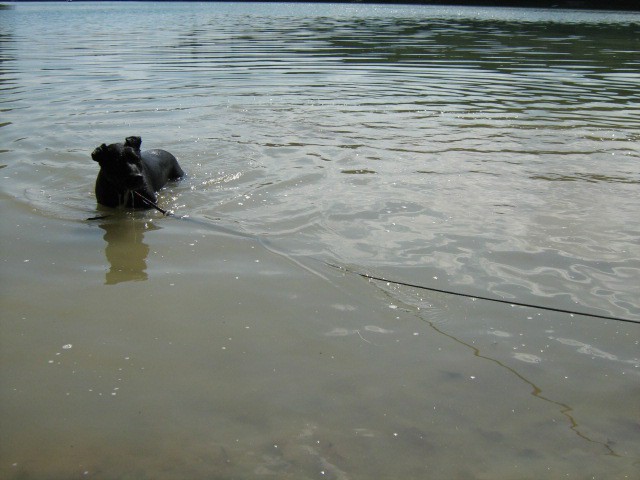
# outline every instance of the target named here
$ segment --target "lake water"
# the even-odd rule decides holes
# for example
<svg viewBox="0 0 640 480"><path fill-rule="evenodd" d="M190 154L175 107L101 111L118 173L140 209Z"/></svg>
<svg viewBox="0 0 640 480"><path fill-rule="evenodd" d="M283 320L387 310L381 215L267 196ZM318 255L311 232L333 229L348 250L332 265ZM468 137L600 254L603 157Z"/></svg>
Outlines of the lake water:
<svg viewBox="0 0 640 480"><path fill-rule="evenodd" d="M19 4L0 11L0 194L1 204L0 477L6 479L515 479L626 479L640 476L640 328L638 324L489 302L364 279L356 271L439 289L640 321L640 15L631 13L363 5L140 3L83 3ZM122 141L128 135L142 135L143 147L173 151L189 176L161 191L159 204L177 215L168 218L156 211L118 211L97 207L93 187L98 168L89 155L98 144Z"/></svg>

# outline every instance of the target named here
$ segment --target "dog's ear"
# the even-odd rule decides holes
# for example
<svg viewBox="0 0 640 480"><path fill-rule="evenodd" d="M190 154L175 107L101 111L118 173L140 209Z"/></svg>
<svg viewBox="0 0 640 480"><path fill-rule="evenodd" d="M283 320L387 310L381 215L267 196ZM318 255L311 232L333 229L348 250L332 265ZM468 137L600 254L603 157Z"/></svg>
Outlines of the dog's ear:
<svg viewBox="0 0 640 480"><path fill-rule="evenodd" d="M141 137L137 136L131 136L126 138L124 145L132 148L137 151L141 150L140 149L141 143Z"/></svg>
<svg viewBox="0 0 640 480"><path fill-rule="evenodd" d="M103 143L103 144L98 147L92 152L91 156L94 161L99 162L107 158L107 145Z"/></svg>

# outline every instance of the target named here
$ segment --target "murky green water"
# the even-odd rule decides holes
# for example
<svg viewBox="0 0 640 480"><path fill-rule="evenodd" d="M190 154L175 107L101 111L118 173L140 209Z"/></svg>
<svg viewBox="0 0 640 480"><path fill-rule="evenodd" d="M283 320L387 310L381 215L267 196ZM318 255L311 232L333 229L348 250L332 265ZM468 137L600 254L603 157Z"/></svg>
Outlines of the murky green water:
<svg viewBox="0 0 640 480"><path fill-rule="evenodd" d="M0 197L1 203L0 477L11 479L252 479L442 479L637 478L640 471L640 325L485 302L364 279L350 271L364 272L425 286L640 321L640 14L466 8L263 4L75 3L21 4L0 12ZM164 148L176 154L189 177L161 192L160 205L185 218L163 217L159 212L115 212L97 207L92 190L98 167L89 156L94 147L136 134L143 137L143 148Z"/></svg>

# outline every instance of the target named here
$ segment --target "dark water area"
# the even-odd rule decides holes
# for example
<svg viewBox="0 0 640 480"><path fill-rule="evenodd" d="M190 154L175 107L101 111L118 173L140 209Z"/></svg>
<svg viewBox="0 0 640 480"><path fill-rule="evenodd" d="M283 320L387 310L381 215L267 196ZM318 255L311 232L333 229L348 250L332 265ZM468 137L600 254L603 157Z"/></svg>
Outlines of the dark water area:
<svg viewBox="0 0 640 480"><path fill-rule="evenodd" d="M640 464L640 312L640 15L631 12L443 6L181 2L19 2L0 12L0 443L0 479L194 479L223 478L440 479L637 478ZM163 148L175 154L188 175L159 192L159 207L174 212L112 210L97 205L93 189L98 167L89 154L98 144L122 141L129 135L141 135L143 148ZM515 304L496 303L363 278L358 272L429 287L503 299ZM632 320L628 322L518 306L516 302Z"/></svg>
<svg viewBox="0 0 640 480"><path fill-rule="evenodd" d="M396 1L392 0L347 0L343 2L332 2L329 0L316 0L309 3L344 3L367 4L410 5L440 6L449 7L453 6L472 7L509 8L563 9L570 9L615 10L626 10L636 11L640 10L640 6L637 1L631 0L613 0L606 2L595 0L400 0ZM272 0L265 0L268 2Z"/></svg>

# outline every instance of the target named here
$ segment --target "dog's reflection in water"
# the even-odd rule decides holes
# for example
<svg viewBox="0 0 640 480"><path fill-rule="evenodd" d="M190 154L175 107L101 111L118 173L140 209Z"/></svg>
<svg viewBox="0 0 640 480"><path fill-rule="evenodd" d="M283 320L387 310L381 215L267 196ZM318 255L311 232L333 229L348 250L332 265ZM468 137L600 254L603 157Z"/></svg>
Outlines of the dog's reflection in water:
<svg viewBox="0 0 640 480"><path fill-rule="evenodd" d="M103 237L107 244L105 248L105 254L111 268L106 272L105 283L109 285L130 281L142 281L148 278L146 261L150 248L143 240L145 232L160 229L151 222L140 220L123 221L119 219L118 221L105 221L99 225L105 232Z"/></svg>

